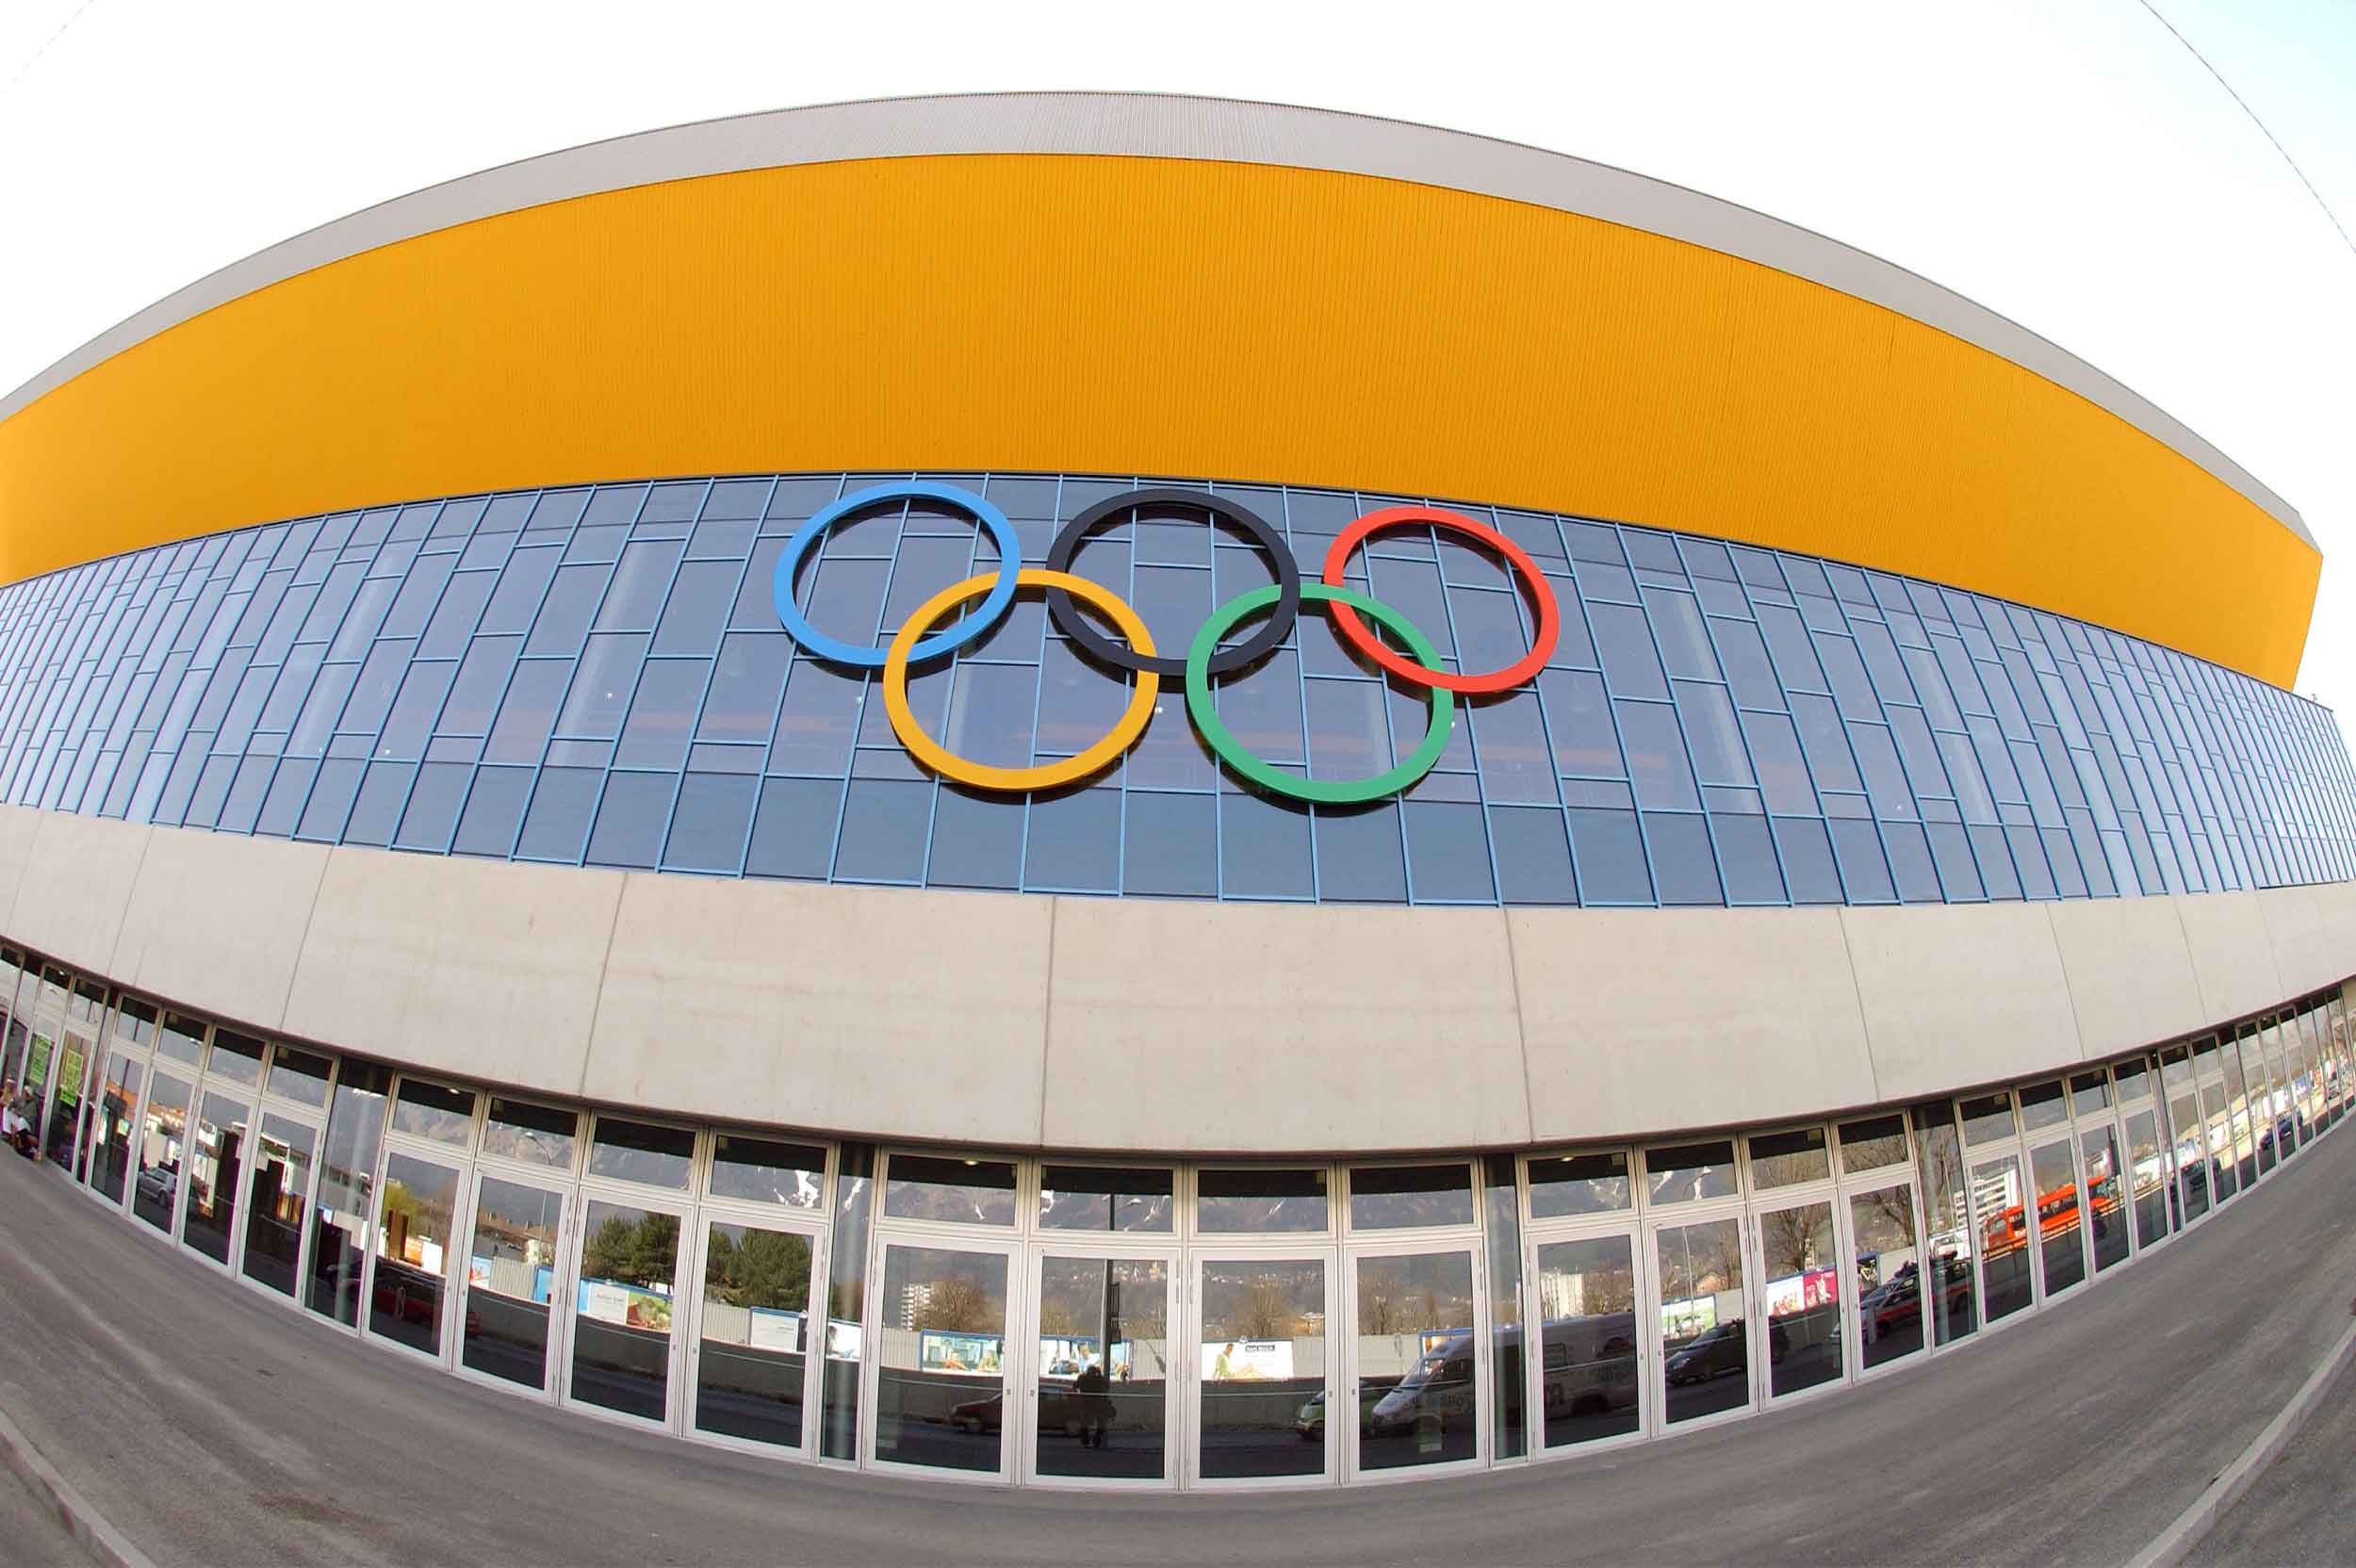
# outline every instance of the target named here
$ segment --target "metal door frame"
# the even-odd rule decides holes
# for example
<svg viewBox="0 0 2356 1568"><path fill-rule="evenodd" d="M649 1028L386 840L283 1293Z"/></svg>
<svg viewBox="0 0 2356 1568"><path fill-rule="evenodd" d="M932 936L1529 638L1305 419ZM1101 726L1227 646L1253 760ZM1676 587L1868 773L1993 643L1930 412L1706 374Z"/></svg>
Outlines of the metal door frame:
<svg viewBox="0 0 2356 1568"><path fill-rule="evenodd" d="M554 1385L554 1402L573 1413L618 1424L636 1430L679 1431L682 1401L683 1362L681 1312L696 1205L692 1194L695 1168L691 1161L690 1185L684 1189L643 1186L611 1178L581 1177L571 1193L574 1209L568 1242L561 1250L550 1296L563 1300L565 1321L559 1341L563 1347ZM586 1244L588 1207L597 1201L671 1216L679 1224L671 1293L672 1320L665 1358L664 1414L658 1420L576 1397L573 1391L579 1293Z"/></svg>
<svg viewBox="0 0 2356 1568"><path fill-rule="evenodd" d="M1215 1493L1295 1490L1337 1484L1343 1473L1341 1445L1333 1417L1342 1383L1340 1352L1333 1343L1343 1249L1332 1227L1323 1232L1199 1235L1186 1252L1185 1284L1186 1320L1193 1332L1183 1426L1186 1443L1182 1457L1183 1487ZM1302 1262L1320 1262L1324 1270L1324 1407L1326 1412L1323 1470L1315 1475L1222 1478L1205 1478L1202 1473L1200 1446L1203 1434L1201 1398L1207 1380L1202 1377L1201 1357L1204 1346L1202 1282L1203 1270L1213 1263Z"/></svg>
<svg viewBox="0 0 2356 1568"><path fill-rule="evenodd" d="M537 1402L555 1403L558 1369L566 1363L573 1313L565 1308L564 1268L584 1207L571 1171L477 1160L469 1165L462 1193L463 1230L454 1222L453 1250L461 1253L453 1316L458 1326L451 1341L450 1369L464 1380ZM541 1386L537 1390L467 1366L464 1359L466 1313L470 1309L474 1286L471 1279L472 1237L479 1212L482 1185L486 1179L505 1181L548 1193L560 1199L561 1208L554 1252L551 1258L548 1324Z"/></svg>
<svg viewBox="0 0 2356 1568"><path fill-rule="evenodd" d="M1014 1433L1022 1428L1020 1414L1010 1421L1006 1411L1015 1404L1014 1371L1025 1328L1023 1266L1026 1253L1018 1227L971 1226L900 1220L871 1225L871 1252L862 1317L863 1350L859 1375L860 1425L859 1449L860 1467L877 1472L969 1484L1010 1484L1015 1478ZM879 1393L885 1327L882 1307L889 1250L892 1246L1000 1255L1006 1262L1005 1303L1001 1332L999 1462L994 1471L963 1470L876 1457L875 1447L880 1422ZM1022 1211L1023 1169L1018 1164L1018 1218Z"/></svg>
<svg viewBox="0 0 2356 1568"><path fill-rule="evenodd" d="M1018 1379L1008 1396L1021 1404L1014 1475L1022 1485L1124 1494L1169 1493L1182 1487L1186 1446L1191 1436L1191 1388L1198 1370L1185 1352L1200 1343L1184 1289L1187 1257L1173 1233L1039 1232L1025 1241L1023 1281L1027 1319L1033 1330L1023 1337L1015 1369ZM1158 1480L1040 1475L1037 1468L1039 1424L1037 1394L1041 1334L1038 1327L1043 1297L1042 1261L1050 1255L1093 1260L1158 1262L1164 1264L1167 1336L1170 1357L1164 1386L1164 1476ZM1104 1348L1109 1374L1110 1344Z"/></svg>
<svg viewBox="0 0 2356 1568"><path fill-rule="evenodd" d="M1745 1293L1751 1304L1749 1339L1757 1371L1755 1385L1760 1411L1780 1408L1852 1385L1856 1378L1855 1335L1854 1242L1848 1233L1845 1196L1835 1183L1827 1181L1771 1189L1777 1195L1771 1200L1755 1196L1747 1207L1744 1237L1748 1252L1745 1266L1757 1271ZM1769 1279L1764 1249L1764 1225L1769 1217L1817 1204L1826 1206L1831 1227L1836 1296L1834 1319L1840 1342L1840 1368L1835 1378L1782 1396L1774 1392L1771 1320L1765 1292ZM1871 1184L1860 1190L1874 1190Z"/></svg>
<svg viewBox="0 0 2356 1568"><path fill-rule="evenodd" d="M1491 1380L1492 1356L1487 1264L1484 1238L1479 1234L1446 1240L1438 1231L1425 1230L1409 1233L1416 1239L1345 1240L1333 1289L1345 1292L1329 1311L1327 1322L1342 1326L1338 1372L1348 1394L1344 1403L1347 1438L1336 1458L1343 1484L1373 1485L1487 1469L1491 1459L1493 1410ZM1473 1364L1475 1450L1471 1458L1369 1471L1362 1465L1357 1275L1356 1264L1365 1259L1419 1256L1454 1252L1467 1254L1472 1276L1472 1319L1465 1327L1473 1342ZM1327 1410L1330 1440L1334 1395L1329 1391ZM1479 1171L1475 1169L1476 1213L1478 1217ZM1334 1364L1334 1353L1329 1348L1329 1367Z"/></svg>
<svg viewBox="0 0 2356 1568"><path fill-rule="evenodd" d="M1652 1369L1657 1364L1656 1332L1647 1334L1646 1320L1659 1318L1658 1288L1644 1235L1644 1222L1634 1210L1632 1196L1630 1207L1603 1213L1526 1222L1524 1240L1524 1306L1525 1410L1530 1413L1531 1430L1527 1448L1533 1461L1564 1459L1648 1442L1656 1408L1661 1402L1652 1393ZM1629 1249L1632 1296L1630 1313L1636 1362L1637 1425L1635 1430L1616 1436L1552 1447L1546 1443L1545 1316L1540 1293L1539 1250L1549 1244L1616 1238L1625 1239ZM1533 1325L1538 1332L1534 1348L1529 1338Z"/></svg>
<svg viewBox="0 0 2356 1568"><path fill-rule="evenodd" d="M826 1209L803 1210L728 1200L706 1200L695 1208L692 1243L683 1242L682 1278L675 1294L687 1310L675 1313L675 1321L687 1325L680 1334L685 1362L680 1382L679 1430L693 1440L776 1460L814 1460L821 1415L831 1231ZM695 1423L702 1339L701 1323L710 1228L713 1221L804 1237L811 1250L809 1293L803 1307L804 1350L802 1417L798 1446L789 1449L773 1443L700 1429Z"/></svg>
<svg viewBox="0 0 2356 1568"><path fill-rule="evenodd" d="M1746 1401L1732 1409L1672 1424L1668 1417L1667 1359L1658 1250L1658 1236L1665 1231L1725 1220L1734 1222L1741 1263L1747 1273L1758 1266L1751 1255L1749 1204L1739 1196L1644 1212L1641 1227L1651 1287L1649 1303L1640 1306L1644 1349L1660 1380L1660 1397L1653 1402L1644 1434L1654 1438L1705 1429L1759 1413L1764 1407L1760 1393L1764 1370L1752 1345L1760 1331L1754 1324L1745 1329ZM1757 1281L1745 1277L1742 1291L1746 1323L1758 1315Z"/></svg>

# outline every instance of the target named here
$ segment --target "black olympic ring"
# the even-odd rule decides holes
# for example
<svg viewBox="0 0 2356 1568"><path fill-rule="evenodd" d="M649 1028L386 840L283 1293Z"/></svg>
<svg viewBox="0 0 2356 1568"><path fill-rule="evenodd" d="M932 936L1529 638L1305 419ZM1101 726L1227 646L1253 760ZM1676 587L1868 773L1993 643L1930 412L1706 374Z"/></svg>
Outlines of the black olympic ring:
<svg viewBox="0 0 2356 1568"><path fill-rule="evenodd" d="M1251 536L1273 564L1278 597L1261 629L1242 643L1214 654L1207 667L1212 676L1231 673L1250 665L1276 648L1294 627L1301 600L1300 566L1286 543L1266 520L1239 502L1209 492L1181 487L1153 487L1116 494L1086 509L1056 534L1046 555L1047 569L1068 573L1085 535L1116 514L1139 509L1179 506L1208 512L1216 518L1224 518ZM1080 613L1068 591L1055 587L1045 595L1049 612L1059 629L1104 663L1131 672L1152 673L1181 681L1187 676L1186 656L1142 656L1104 635Z"/></svg>

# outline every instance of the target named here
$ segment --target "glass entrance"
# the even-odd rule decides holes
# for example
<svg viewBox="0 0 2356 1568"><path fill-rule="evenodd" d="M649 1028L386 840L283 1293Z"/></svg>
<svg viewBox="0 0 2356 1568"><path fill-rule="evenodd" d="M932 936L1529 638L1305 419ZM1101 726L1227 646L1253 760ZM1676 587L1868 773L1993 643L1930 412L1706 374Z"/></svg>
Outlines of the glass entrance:
<svg viewBox="0 0 2356 1568"><path fill-rule="evenodd" d="M134 1112L138 1105L145 1071L143 1064L118 1051L111 1054L98 1098L97 1118L92 1135L93 1146L89 1163L89 1183L93 1191L113 1204L122 1204L134 1139Z"/></svg>
<svg viewBox="0 0 2356 1568"><path fill-rule="evenodd" d="M2083 1130L2080 1135L2086 1200L2086 1221L2097 1272L2125 1260L2130 1252L2129 1225L2125 1186L2119 1166L2115 1133L2108 1124Z"/></svg>
<svg viewBox="0 0 2356 1568"><path fill-rule="evenodd" d="M1662 1426L1672 1426L1749 1408L1753 1402L1741 1220L1732 1217L1653 1228L1661 1356L1659 1394Z"/></svg>
<svg viewBox="0 0 2356 1568"><path fill-rule="evenodd" d="M876 1331L876 1352L870 1363L875 1417L869 1439L871 1462L1004 1476L1006 1466L1009 1251L894 1239L885 1243L869 1316Z"/></svg>
<svg viewBox="0 0 2356 1568"><path fill-rule="evenodd" d="M202 1096L195 1138L189 1152L188 1193L183 1219L183 1243L217 1263L227 1265L231 1260L245 1151L254 1111L244 1102L207 1089Z"/></svg>
<svg viewBox="0 0 2356 1568"><path fill-rule="evenodd" d="M1171 1334L1176 1266L1168 1256L1081 1256L1059 1249L1035 1253L1037 1357L1028 1373L1033 1415L1031 1470L1041 1478L1166 1483L1171 1479L1171 1387L1177 1341Z"/></svg>
<svg viewBox="0 0 2356 1568"><path fill-rule="evenodd" d="M176 1077L158 1071L153 1075L143 1114L135 1127L137 1169L132 1199L133 1213L159 1231L172 1232L178 1195L191 1086Z"/></svg>
<svg viewBox="0 0 2356 1568"><path fill-rule="evenodd" d="M418 1352L437 1357L442 1355L446 1288L461 1174L454 1168L395 1150L385 1156L376 1225L368 1326L370 1331Z"/></svg>
<svg viewBox="0 0 2356 1568"><path fill-rule="evenodd" d="M1331 1253L1275 1253L1197 1260L1200 1341L1195 1475L1208 1483L1325 1478L1331 1474L1337 1424L1328 1419L1332 1402L1327 1356Z"/></svg>
<svg viewBox="0 0 2356 1568"><path fill-rule="evenodd" d="M2045 1296L2050 1297L2079 1284L2087 1277L2081 1209L2071 1138L2065 1138L2035 1147L2030 1155L2036 1196L2034 1232L2038 1240Z"/></svg>
<svg viewBox="0 0 2356 1568"><path fill-rule="evenodd" d="M1845 1374L1844 1292L1835 1232L1834 1210L1830 1200L1814 1200L1759 1212L1756 1220L1760 1273L1759 1292L1765 1320L1768 1396L1773 1399L1842 1380Z"/></svg>
<svg viewBox="0 0 2356 1568"><path fill-rule="evenodd" d="M1477 1328L1482 1315L1477 1294L1479 1262L1469 1247L1430 1250L1373 1253L1353 1250L1350 1259L1350 1406L1355 1417L1354 1472L1474 1463L1481 1458L1485 1429Z"/></svg>
<svg viewBox="0 0 2356 1568"><path fill-rule="evenodd" d="M1855 1311L1859 1372L1864 1373L1919 1351L1924 1346L1925 1283L1924 1254L1918 1243L1912 1186L1903 1184L1851 1192L1847 1197L1857 1295Z"/></svg>
<svg viewBox="0 0 2356 1568"><path fill-rule="evenodd" d="M2008 1154L1973 1165L1972 1196L1978 1224L1986 1320L1991 1325L2032 1305L2033 1297L2030 1277L2030 1234L2023 1215L2034 1210L2026 1203L2019 1155Z"/></svg>
<svg viewBox="0 0 2356 1568"><path fill-rule="evenodd" d="M692 1427L707 1434L797 1450L804 1448L811 1360L811 1291L818 1252L812 1233L706 1215L702 1243L702 1282L692 1353Z"/></svg>
<svg viewBox="0 0 2356 1568"><path fill-rule="evenodd" d="M1538 1407L1544 1413L1543 1446L1552 1449L1629 1436L1642 1430L1643 1412L1636 1259L1633 1234L1625 1233L1586 1238L1540 1242L1535 1248L1536 1320L1540 1327Z"/></svg>
<svg viewBox="0 0 2356 1568"><path fill-rule="evenodd" d="M570 1401L656 1423L668 1421L673 1358L673 1321L682 1226L679 1213L590 1193L585 1200L573 1299L565 1397Z"/></svg>
<svg viewBox="0 0 2356 1568"><path fill-rule="evenodd" d="M459 1362L467 1370L535 1390L548 1389L558 1253L563 1235L565 1205L563 1194L486 1171L479 1177L468 1234Z"/></svg>
<svg viewBox="0 0 2356 1568"><path fill-rule="evenodd" d="M266 1112L262 1117L252 1178L241 1267L245 1275L292 1298L297 1295L301 1273L301 1254L318 1132L310 1123Z"/></svg>

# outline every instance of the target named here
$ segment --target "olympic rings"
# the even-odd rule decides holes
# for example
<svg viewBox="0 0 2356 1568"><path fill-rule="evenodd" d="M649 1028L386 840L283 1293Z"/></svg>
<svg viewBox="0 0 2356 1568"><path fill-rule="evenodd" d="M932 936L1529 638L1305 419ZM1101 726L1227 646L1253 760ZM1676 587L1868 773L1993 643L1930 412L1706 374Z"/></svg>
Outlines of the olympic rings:
<svg viewBox="0 0 2356 1568"><path fill-rule="evenodd" d="M1000 507L961 487L926 482L893 482L843 497L809 520L790 538L777 564L772 591L780 623L795 642L820 659L881 673L885 714L907 751L942 778L981 789L1020 793L1079 784L1115 761L1140 737L1152 718L1164 678L1184 680L1187 711L1203 743L1234 775L1269 793L1321 806L1369 802L1409 789L1436 764L1453 730L1455 694L1501 693L1542 669L1559 636L1560 611L1549 584L1525 551L1496 530L1460 514L1423 506L1392 506L1359 517L1332 543L1318 582L1305 582L1284 537L1253 511L1227 498L1189 488L1155 487L1115 494L1089 507L1056 532L1043 568L1023 566L1020 540ZM908 700L911 664L950 654L983 635L1004 616L1020 588L1040 589L1059 630L1101 662L1137 677L1128 706L1107 732L1081 754L1027 767L1001 767L961 758L924 731ZM1326 604L1338 636L1395 678L1428 689L1427 733L1410 755L1378 775L1352 780L1313 779L1280 769L1248 751L1219 716L1212 679L1249 667L1279 646L1290 633L1303 602ZM998 549L999 567L944 588L915 610L883 648L855 646L819 631L793 602L797 567L832 525L864 508L911 497L945 502L977 520ZM1358 544L1381 528L1414 523L1462 534L1496 551L1522 577L1536 613L1536 633L1530 653L1503 670L1467 675L1446 673L1431 638L1396 609L1342 581ZM1241 529L1268 555L1277 580L1219 605L1196 633L1184 659L1158 654L1144 618L1116 593L1068 569L1088 533L1118 513L1162 506L1201 509ZM1267 624L1235 646L1221 650L1220 639L1255 613ZM1080 614L1074 599L1101 613L1120 635L1117 642ZM934 624L977 597L983 602L941 632L929 634ZM1408 650L1402 655L1369 631L1361 616L1369 617Z"/></svg>
<svg viewBox="0 0 2356 1568"><path fill-rule="evenodd" d="M1246 668L1280 645L1292 629L1301 596L1299 564L1284 539L1257 514L1228 498L1184 487L1156 487L1115 494L1088 508L1065 526L1050 545L1045 563L1052 571L1068 572L1085 536L1115 514L1143 508L1179 506L1203 511L1230 522L1251 536L1273 564L1279 596L1274 612L1260 631L1247 641L1212 658L1210 669L1215 676ZM1186 677L1187 660L1176 657L1156 658L1121 647L1078 614L1067 594L1051 590L1046 603L1058 629L1104 663L1135 673L1151 672L1174 679Z"/></svg>
<svg viewBox="0 0 2356 1568"><path fill-rule="evenodd" d="M913 658L929 659L949 653L980 636L1006 612L1013 598L1018 578L1006 568L1020 566L1022 546L1012 525L999 507L973 492L956 486L915 481L888 482L844 496L818 513L795 531L779 556L773 580L773 596L780 622L797 643L828 661L861 668L880 668L886 663L885 650L850 645L818 630L794 604L793 584L801 560L834 523L850 514L891 499L927 498L946 502L978 520L995 543L1001 568L981 606L958 623L913 650Z"/></svg>
<svg viewBox="0 0 2356 1568"><path fill-rule="evenodd" d="M1128 707L1107 734L1074 757L1027 768L1008 768L975 762L950 752L924 732L908 701L908 667L923 632L956 605L995 591L997 584L1042 588L1077 596L1103 612L1141 654L1152 657L1154 645L1143 619L1123 600L1095 582L1065 572L1024 567L1012 574L979 575L942 590L913 612L894 637L884 657L883 696L891 725L908 751L941 776L976 787L1007 792L1048 790L1083 780L1115 760L1142 734L1153 714L1160 678L1150 669L1139 675Z"/></svg>
<svg viewBox="0 0 2356 1568"><path fill-rule="evenodd" d="M1434 668L1435 654L1423 653L1419 663L1406 660L1368 632L1350 602L1334 602L1331 616L1341 638L1383 668L1403 679L1469 695L1498 693L1524 682L1543 669L1560 636L1560 610L1549 583L1528 554L1502 533L1462 514L1431 507L1401 505L1380 510L1357 518L1332 543L1323 565L1322 579L1330 587L1343 584L1348 558L1362 540L1382 528L1416 522L1471 537L1503 556L1529 586L1537 619L1536 633L1527 656L1505 668L1484 674L1452 674Z"/></svg>
<svg viewBox="0 0 2356 1568"><path fill-rule="evenodd" d="M1210 682L1211 651L1227 630L1245 616L1276 602L1278 590L1273 586L1247 592L1217 609L1195 636L1186 660L1186 694L1189 715L1205 743L1240 776L1270 792L1316 804L1360 804L1403 791L1434 766L1452 731L1453 694L1447 687L1432 686L1426 736L1413 754L1387 771L1360 780L1317 780L1293 775L1271 766L1242 747L1216 711ZM1407 643L1414 654L1430 664L1441 657L1428 637L1396 610L1350 587L1317 583L1302 586L1301 599L1364 612Z"/></svg>

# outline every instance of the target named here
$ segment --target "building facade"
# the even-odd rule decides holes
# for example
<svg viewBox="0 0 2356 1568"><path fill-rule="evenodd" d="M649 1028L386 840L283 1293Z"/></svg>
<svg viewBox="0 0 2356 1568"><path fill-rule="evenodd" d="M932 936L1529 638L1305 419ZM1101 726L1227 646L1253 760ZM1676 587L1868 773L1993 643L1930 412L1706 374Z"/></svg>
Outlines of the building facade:
<svg viewBox="0 0 2356 1568"><path fill-rule="evenodd" d="M2162 411L2038 337L1909 273L1755 213L1579 160L1397 122L1208 101L1055 94L836 106L646 134L477 174L328 224L161 301L0 403L0 1007L41 1152L126 1221L365 1345L601 1417L793 1459L1026 1484L1181 1489L1333 1484L1577 1456L1896 1373L2133 1265L2336 1127L2356 1086L2356 774L2333 715L2291 693L2321 559L2292 509Z"/></svg>

